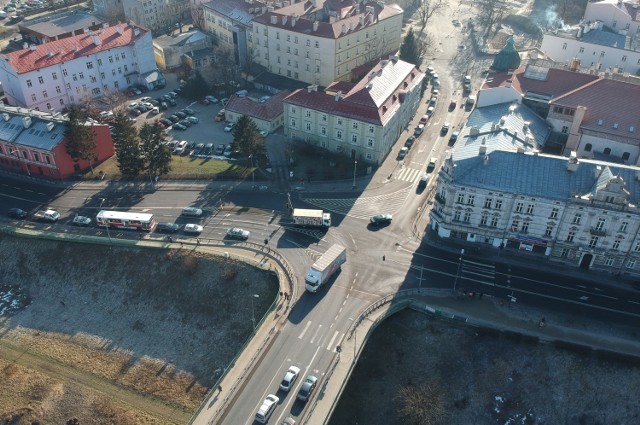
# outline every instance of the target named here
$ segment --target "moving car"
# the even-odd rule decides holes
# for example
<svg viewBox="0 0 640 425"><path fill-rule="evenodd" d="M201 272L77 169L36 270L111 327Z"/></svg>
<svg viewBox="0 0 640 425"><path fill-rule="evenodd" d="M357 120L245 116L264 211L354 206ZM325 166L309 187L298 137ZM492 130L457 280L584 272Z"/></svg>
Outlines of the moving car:
<svg viewBox="0 0 640 425"><path fill-rule="evenodd" d="M79 226L89 226L92 222L91 218L85 216L77 215L76 215L72 221L72 224Z"/></svg>
<svg viewBox="0 0 640 425"><path fill-rule="evenodd" d="M392 220L392 214L385 213L381 214L375 215L370 218L370 223L374 225L378 225L387 224L391 222Z"/></svg>
<svg viewBox="0 0 640 425"><path fill-rule="evenodd" d="M279 401L278 397L272 394L269 394L262 403L257 412L255 416L256 421L263 424L267 422L270 417L273 413Z"/></svg>
<svg viewBox="0 0 640 425"><path fill-rule="evenodd" d="M448 122L444 122L442 128L441 127L441 132L442 134L446 134L449 130L450 126L450 123Z"/></svg>
<svg viewBox="0 0 640 425"><path fill-rule="evenodd" d="M185 225L184 229L184 233L191 234L200 234L203 230L203 226L197 224L191 223Z"/></svg>
<svg viewBox="0 0 640 425"><path fill-rule="evenodd" d="M315 388L317 384L317 379L314 375L310 375L306 377L301 386L297 396L297 399L304 402L308 401Z"/></svg>
<svg viewBox="0 0 640 425"><path fill-rule="evenodd" d="M434 171L437 162L437 158L433 157L432 157L429 162L426 170L428 173Z"/></svg>
<svg viewBox="0 0 640 425"><path fill-rule="evenodd" d="M241 228L229 228L226 233L229 238L244 240L247 240L250 234L250 232Z"/></svg>
<svg viewBox="0 0 640 425"><path fill-rule="evenodd" d="M292 388L299 374L300 370L297 366L290 366L279 386L280 390L287 392Z"/></svg>
<svg viewBox="0 0 640 425"><path fill-rule="evenodd" d="M429 115L423 115L420 120L419 123L420 124L424 124L422 125L426 124L429 119Z"/></svg>
<svg viewBox="0 0 640 425"><path fill-rule="evenodd" d="M182 211L182 215L194 217L199 217L203 215L203 210L199 208L195 207L184 207Z"/></svg>
<svg viewBox="0 0 640 425"><path fill-rule="evenodd" d="M12 208L8 210L8 216L13 218L22 219L26 218L29 214L27 212L19 208Z"/></svg>
<svg viewBox="0 0 640 425"><path fill-rule="evenodd" d="M156 225L156 232L167 233L173 233L177 232L180 228L180 225L176 224L177 223L165 222L161 222Z"/></svg>
<svg viewBox="0 0 640 425"><path fill-rule="evenodd" d="M451 143L455 143L457 140L459 133L457 131L453 131L451 135L449 140Z"/></svg>

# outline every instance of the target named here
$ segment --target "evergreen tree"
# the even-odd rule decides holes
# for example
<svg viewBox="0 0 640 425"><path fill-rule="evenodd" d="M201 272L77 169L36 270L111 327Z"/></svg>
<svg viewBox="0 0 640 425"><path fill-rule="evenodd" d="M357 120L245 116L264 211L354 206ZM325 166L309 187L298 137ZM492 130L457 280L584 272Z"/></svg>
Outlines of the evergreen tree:
<svg viewBox="0 0 640 425"><path fill-rule="evenodd" d="M66 151L71 158L77 163L80 159L97 161L97 155L95 152L96 144L94 136L90 126L86 125L87 117L79 105L71 105L69 111L69 120L66 125L65 134L66 146Z"/></svg>
<svg viewBox="0 0 640 425"><path fill-rule="evenodd" d="M124 176L131 177L139 175L143 170L145 165L141 154L138 133L127 113L123 108L114 112L114 123L112 133L115 146L117 163L120 171Z"/></svg>
<svg viewBox="0 0 640 425"><path fill-rule="evenodd" d="M264 154L265 150L265 142L264 138L260 133L259 129L255 123L250 117L243 115L237 121L233 131L233 148L238 150L241 157L247 157L251 156L255 158L258 155Z"/></svg>
<svg viewBox="0 0 640 425"><path fill-rule="evenodd" d="M171 152L166 144L166 136L164 131L158 126L145 123L140 130L139 134L140 140L140 148L142 156L145 161L145 168L149 176L164 175L168 174L171 168L170 165L172 158Z"/></svg>
<svg viewBox="0 0 640 425"><path fill-rule="evenodd" d="M410 28L402 43L400 47L400 51L399 55L401 60L411 63L419 67L421 60L421 54L418 42L416 38L412 28Z"/></svg>
<svg viewBox="0 0 640 425"><path fill-rule="evenodd" d="M209 88L207 83L198 70L193 78L188 79L186 83L182 89L183 96L189 99L195 100L202 99L209 92Z"/></svg>

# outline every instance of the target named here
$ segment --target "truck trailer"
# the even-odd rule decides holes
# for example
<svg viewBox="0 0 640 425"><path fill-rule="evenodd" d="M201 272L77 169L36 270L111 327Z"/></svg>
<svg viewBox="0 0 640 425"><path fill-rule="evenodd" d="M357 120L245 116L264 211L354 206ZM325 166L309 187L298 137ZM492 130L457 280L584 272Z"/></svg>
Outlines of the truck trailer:
<svg viewBox="0 0 640 425"><path fill-rule="evenodd" d="M327 228L331 226L331 217L330 213L315 209L305 209L295 208L293 212L293 220L295 224L299 226L322 227L327 227Z"/></svg>
<svg viewBox="0 0 640 425"><path fill-rule="evenodd" d="M347 259L347 252L346 248L338 244L334 244L314 263L308 271L305 277L305 286L307 291L315 293L323 285L329 280Z"/></svg>

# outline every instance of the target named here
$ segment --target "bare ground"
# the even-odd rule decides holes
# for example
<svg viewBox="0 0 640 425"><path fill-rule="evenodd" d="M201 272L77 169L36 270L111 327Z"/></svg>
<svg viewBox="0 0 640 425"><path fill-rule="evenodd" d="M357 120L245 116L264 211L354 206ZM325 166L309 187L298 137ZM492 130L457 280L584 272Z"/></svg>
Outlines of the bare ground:
<svg viewBox="0 0 640 425"><path fill-rule="evenodd" d="M34 421L59 424L75 416L82 423L154 424L159 423L182 423L196 407L251 334L251 294L259 294L254 300L257 319L269 308L278 289L277 276L238 262L204 256L190 250L140 250L25 239L2 236L0 240L0 256L3 266L0 273L0 379L13 385L0 385L0 423L30 423ZM11 350L17 350L25 355L15 356ZM147 400L140 407L140 396Z"/></svg>
<svg viewBox="0 0 640 425"><path fill-rule="evenodd" d="M396 424L430 424L465 425L478 424L619 425L640 423L640 403L634 395L640 391L640 369L638 365L605 360L555 348L549 345L526 343L479 332L475 329L454 326L417 312L406 309L383 322L368 342L331 420L331 424L391 425ZM411 420L400 415L402 404L398 396L404 387L425 388L436 388L441 398L423 403L428 406L438 402L446 414L438 420Z"/></svg>

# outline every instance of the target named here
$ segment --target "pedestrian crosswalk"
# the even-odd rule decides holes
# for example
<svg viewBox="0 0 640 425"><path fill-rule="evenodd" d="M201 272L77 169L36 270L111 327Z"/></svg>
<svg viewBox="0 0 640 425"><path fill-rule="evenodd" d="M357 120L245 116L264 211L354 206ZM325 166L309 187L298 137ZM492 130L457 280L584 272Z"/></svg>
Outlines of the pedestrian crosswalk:
<svg viewBox="0 0 640 425"><path fill-rule="evenodd" d="M408 167L404 167L393 175L393 178L397 180L401 180L413 183L417 181L420 177L422 173L422 170L413 169Z"/></svg>
<svg viewBox="0 0 640 425"><path fill-rule="evenodd" d="M299 340L306 341L311 344L322 347L329 351L335 352L338 344L344 337L345 333L336 330L332 332L328 329L323 329L323 325L319 324L317 325L312 322L314 321L307 321L298 337Z"/></svg>
<svg viewBox="0 0 640 425"><path fill-rule="evenodd" d="M383 212L394 213L401 209L411 188L404 188L393 193L374 196L355 198L335 198L331 199L311 198L302 199L307 203L326 210L351 217L363 219L367 219L373 215Z"/></svg>
<svg viewBox="0 0 640 425"><path fill-rule="evenodd" d="M461 280L465 279L473 282L491 286L495 286L495 266L492 265L469 260L463 260L460 275Z"/></svg>

